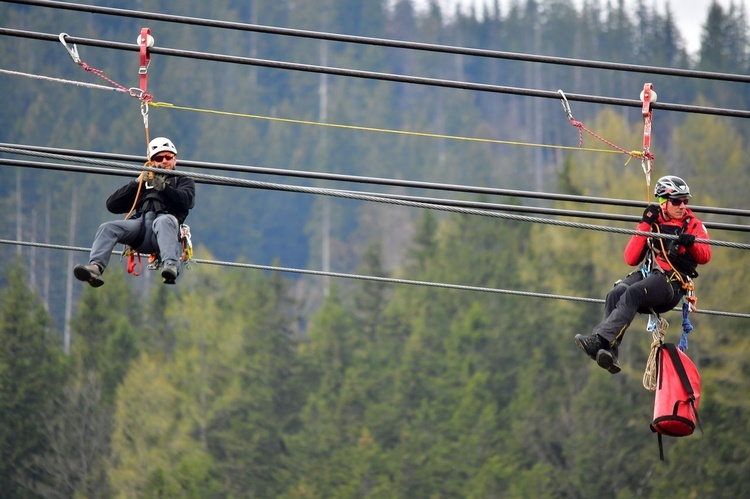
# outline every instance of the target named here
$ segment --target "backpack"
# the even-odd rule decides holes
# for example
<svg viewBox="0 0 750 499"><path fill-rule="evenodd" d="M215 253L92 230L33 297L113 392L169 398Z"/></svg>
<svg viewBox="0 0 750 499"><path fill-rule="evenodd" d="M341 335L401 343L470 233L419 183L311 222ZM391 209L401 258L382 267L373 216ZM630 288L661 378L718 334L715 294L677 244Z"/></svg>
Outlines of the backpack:
<svg viewBox="0 0 750 499"><path fill-rule="evenodd" d="M674 437L690 436L697 425L703 433L697 411L700 398L700 377L696 367L687 355L671 343L665 343L660 346L657 352L657 385L655 393L654 419L650 426L652 431L658 434L660 458L664 462L662 435Z"/></svg>

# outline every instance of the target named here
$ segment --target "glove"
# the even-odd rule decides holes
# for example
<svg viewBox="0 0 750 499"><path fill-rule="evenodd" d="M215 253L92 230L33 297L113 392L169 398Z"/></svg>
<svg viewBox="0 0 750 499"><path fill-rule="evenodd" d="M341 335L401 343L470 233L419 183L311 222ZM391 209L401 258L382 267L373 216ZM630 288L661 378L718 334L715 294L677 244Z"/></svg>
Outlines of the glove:
<svg viewBox="0 0 750 499"><path fill-rule="evenodd" d="M647 223L652 224L658 221L658 219L660 212L660 207L655 204L650 204L645 210L642 217L642 221Z"/></svg>
<svg viewBox="0 0 750 499"><path fill-rule="evenodd" d="M164 189L166 185L166 176L158 174L154 174L153 178L149 181L155 190L160 191L164 190Z"/></svg>
<svg viewBox="0 0 750 499"><path fill-rule="evenodd" d="M696 237L692 234L684 232L679 235L677 241L678 244L686 248L692 247L694 245Z"/></svg>

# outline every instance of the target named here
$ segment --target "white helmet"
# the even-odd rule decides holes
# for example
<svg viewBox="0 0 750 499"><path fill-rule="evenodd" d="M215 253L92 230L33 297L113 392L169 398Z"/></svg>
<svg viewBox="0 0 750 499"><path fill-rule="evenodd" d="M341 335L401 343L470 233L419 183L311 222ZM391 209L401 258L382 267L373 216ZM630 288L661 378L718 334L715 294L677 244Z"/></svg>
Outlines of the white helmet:
<svg viewBox="0 0 750 499"><path fill-rule="evenodd" d="M147 154L149 159L153 157L156 153L167 151L177 155L177 151L174 145L171 140L165 137L157 137L150 141L148 148Z"/></svg>

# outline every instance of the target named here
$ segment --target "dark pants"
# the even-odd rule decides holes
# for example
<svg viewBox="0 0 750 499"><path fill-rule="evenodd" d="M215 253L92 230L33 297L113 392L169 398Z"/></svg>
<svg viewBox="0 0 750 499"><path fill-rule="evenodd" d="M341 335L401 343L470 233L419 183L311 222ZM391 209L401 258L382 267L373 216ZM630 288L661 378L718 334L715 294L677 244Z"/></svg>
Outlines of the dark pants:
<svg viewBox="0 0 750 499"><path fill-rule="evenodd" d="M640 271L636 271L619 281L607 295L605 301L605 307L604 320L594 328L593 332L609 342L610 347L615 348L619 345L625 332L637 313L650 313L652 310L657 313L663 313L672 309L679 303L684 294L679 280L669 281L668 275L657 271L645 279Z"/></svg>

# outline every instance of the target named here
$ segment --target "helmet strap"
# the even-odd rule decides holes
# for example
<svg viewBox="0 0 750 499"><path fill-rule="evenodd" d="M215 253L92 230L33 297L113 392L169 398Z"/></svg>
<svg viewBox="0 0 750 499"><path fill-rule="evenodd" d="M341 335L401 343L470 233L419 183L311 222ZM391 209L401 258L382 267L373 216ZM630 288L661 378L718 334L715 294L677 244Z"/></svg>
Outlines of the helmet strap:
<svg viewBox="0 0 750 499"><path fill-rule="evenodd" d="M663 218L666 220L670 220L672 217L669 216L668 211L664 205L669 203L669 198L663 197L659 197L660 206Z"/></svg>

